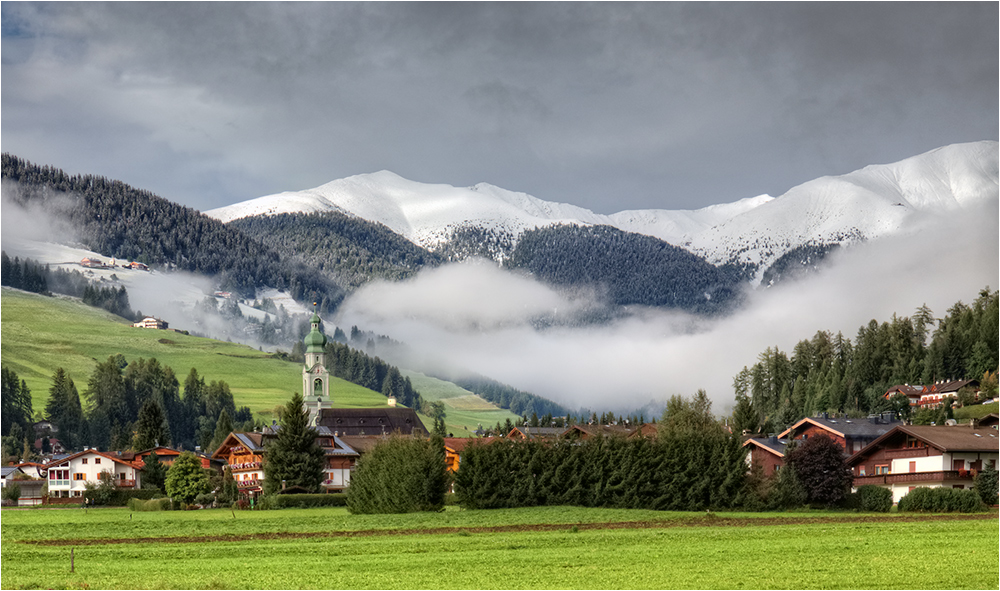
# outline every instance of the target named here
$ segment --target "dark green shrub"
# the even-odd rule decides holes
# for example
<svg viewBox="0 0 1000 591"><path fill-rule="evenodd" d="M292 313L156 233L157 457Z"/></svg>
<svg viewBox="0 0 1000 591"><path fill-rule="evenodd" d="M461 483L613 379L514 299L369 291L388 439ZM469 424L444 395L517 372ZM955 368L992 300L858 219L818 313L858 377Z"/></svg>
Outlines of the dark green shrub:
<svg viewBox="0 0 1000 591"><path fill-rule="evenodd" d="M889 512L893 504L892 493L890 489L873 485L862 485L851 496L852 498L851 507L857 510L865 512Z"/></svg>
<svg viewBox="0 0 1000 591"><path fill-rule="evenodd" d="M443 440L436 436L426 440L394 435L378 443L373 450L359 460L347 491L347 505L351 513L360 514L387 513L399 513L442 510L449 480L446 467Z"/></svg>
<svg viewBox="0 0 1000 591"><path fill-rule="evenodd" d="M157 498L146 500L135 498L130 498L127 505L130 510L135 512L152 511L169 511L175 509L170 498Z"/></svg>
<svg viewBox="0 0 1000 591"><path fill-rule="evenodd" d="M984 504L990 506L994 506L998 504L998 486L1000 486L1000 480L998 480L998 471L991 465L985 470L978 473L975 478L973 488L979 495Z"/></svg>
<svg viewBox="0 0 1000 591"><path fill-rule="evenodd" d="M937 488L917 487L901 499L898 505L899 512L957 512L970 513L986 510L978 493L971 489L956 489L941 487Z"/></svg>

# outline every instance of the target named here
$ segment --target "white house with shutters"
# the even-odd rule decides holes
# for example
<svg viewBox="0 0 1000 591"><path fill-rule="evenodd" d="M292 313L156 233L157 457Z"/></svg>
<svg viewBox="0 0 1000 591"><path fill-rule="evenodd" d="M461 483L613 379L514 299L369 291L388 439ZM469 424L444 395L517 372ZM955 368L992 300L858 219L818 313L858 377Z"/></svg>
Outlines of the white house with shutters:
<svg viewBox="0 0 1000 591"><path fill-rule="evenodd" d="M92 448L55 461L48 465L48 493L51 498L83 497L88 482L95 485L100 483L102 472L107 472L119 488L139 489L141 485L141 468L132 462L126 461L112 453L96 451Z"/></svg>

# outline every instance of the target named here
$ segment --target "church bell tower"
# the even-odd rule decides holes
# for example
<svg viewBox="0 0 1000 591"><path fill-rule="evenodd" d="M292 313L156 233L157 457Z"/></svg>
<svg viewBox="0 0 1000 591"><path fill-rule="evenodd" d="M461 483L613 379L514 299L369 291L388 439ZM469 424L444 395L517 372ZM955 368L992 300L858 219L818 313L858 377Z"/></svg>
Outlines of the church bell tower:
<svg viewBox="0 0 1000 591"><path fill-rule="evenodd" d="M320 329L321 319L315 311L310 321L311 329L304 340L305 350L305 363L303 367L303 394L304 404L309 413L309 425L313 427L318 426L321 410L333 408L330 394L329 373L325 366L325 346L327 339Z"/></svg>

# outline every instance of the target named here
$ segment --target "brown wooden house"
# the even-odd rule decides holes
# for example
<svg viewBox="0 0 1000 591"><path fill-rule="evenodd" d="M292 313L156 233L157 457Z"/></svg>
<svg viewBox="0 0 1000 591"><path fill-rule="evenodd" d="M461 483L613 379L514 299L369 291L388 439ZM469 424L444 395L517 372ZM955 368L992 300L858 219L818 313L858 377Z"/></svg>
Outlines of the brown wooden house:
<svg viewBox="0 0 1000 591"><path fill-rule="evenodd" d="M898 425L847 460L854 474L854 487L871 484L889 488L893 493L893 501L896 502L915 487L934 487L971 488L974 476L989 465L996 468L1000 443L996 429L965 426Z"/></svg>

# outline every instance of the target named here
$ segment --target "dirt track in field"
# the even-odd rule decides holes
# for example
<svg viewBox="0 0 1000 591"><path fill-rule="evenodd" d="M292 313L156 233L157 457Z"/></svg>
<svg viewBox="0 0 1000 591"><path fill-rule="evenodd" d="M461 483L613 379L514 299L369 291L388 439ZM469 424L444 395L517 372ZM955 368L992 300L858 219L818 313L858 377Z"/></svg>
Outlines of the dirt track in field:
<svg viewBox="0 0 1000 591"><path fill-rule="evenodd" d="M856 523L868 524L931 521L995 520L998 516L993 512L977 514L886 516L881 515L833 517L784 517L780 516L746 519L728 518L711 515L681 519L596 523L560 524L532 524L480 527L452 527L413 529L378 529L347 531L292 532L268 532L248 534L163 537L106 538L90 538L47 540L24 540L23 543L45 546L76 546L151 543L175 543L179 544L230 541L276 540L314 538L340 538L382 536L498 533L521 532L568 531L575 527L578 531L589 530L634 529L661 529L681 527L732 527Z"/></svg>

